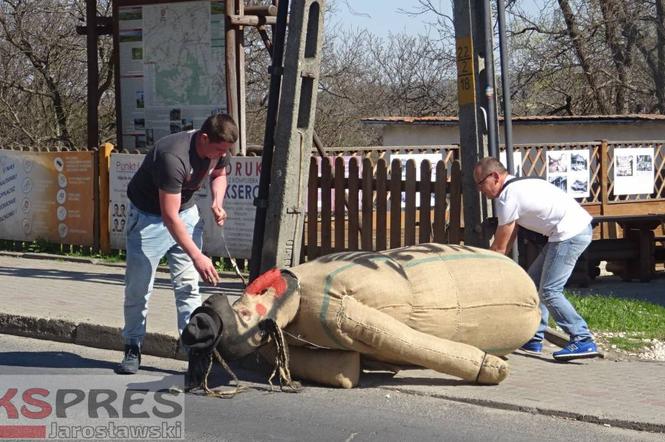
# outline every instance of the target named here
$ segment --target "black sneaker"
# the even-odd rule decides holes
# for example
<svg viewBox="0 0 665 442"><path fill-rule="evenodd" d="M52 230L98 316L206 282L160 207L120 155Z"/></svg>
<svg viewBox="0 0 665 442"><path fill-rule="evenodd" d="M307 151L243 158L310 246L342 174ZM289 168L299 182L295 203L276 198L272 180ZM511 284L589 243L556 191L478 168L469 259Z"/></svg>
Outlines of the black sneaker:
<svg viewBox="0 0 665 442"><path fill-rule="evenodd" d="M125 345L125 353L124 357L122 361L117 368L115 373L122 374L136 374L139 370L141 359L141 354L139 346L135 345Z"/></svg>

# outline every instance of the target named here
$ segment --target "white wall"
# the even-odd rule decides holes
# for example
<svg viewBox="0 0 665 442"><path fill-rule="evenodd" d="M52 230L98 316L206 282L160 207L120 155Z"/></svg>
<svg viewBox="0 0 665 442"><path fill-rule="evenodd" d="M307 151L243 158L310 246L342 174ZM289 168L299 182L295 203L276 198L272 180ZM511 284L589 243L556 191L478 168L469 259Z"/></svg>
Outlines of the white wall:
<svg viewBox="0 0 665 442"><path fill-rule="evenodd" d="M589 142L601 139L612 141L661 140L665 139L665 121L649 122L640 121L630 124L597 124L593 123L545 124L513 124L513 144L533 144L579 142ZM383 145L389 146L396 145L442 145L459 143L459 135L457 126L442 126L411 124L393 124L383 126ZM500 138L503 143L503 128L499 127Z"/></svg>

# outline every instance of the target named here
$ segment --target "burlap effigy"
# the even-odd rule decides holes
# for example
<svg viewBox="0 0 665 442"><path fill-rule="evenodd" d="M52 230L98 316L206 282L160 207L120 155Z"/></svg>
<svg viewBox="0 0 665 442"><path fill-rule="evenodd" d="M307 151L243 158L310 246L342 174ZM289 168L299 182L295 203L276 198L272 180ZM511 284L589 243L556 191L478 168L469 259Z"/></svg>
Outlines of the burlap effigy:
<svg viewBox="0 0 665 442"><path fill-rule="evenodd" d="M417 365L483 384L497 384L507 376L508 366L499 356L513 352L532 337L540 320L537 291L529 276L515 263L505 256L483 249L435 244L421 244L382 252L346 252L328 255L290 269L276 277L288 281L288 290L282 285L280 294L271 288L243 295L232 307L219 298L207 301L222 317L224 329L218 348L227 358L239 357L266 343L258 324L271 317L284 332L291 354L289 365L294 376L328 385L349 388L357 384L360 367L358 356L397 365Z"/></svg>

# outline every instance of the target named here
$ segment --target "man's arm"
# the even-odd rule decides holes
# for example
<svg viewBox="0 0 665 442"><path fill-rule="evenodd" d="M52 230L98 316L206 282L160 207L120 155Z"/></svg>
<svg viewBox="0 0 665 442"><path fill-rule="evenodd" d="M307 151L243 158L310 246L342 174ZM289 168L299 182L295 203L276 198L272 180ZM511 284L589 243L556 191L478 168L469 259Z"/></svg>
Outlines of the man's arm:
<svg viewBox="0 0 665 442"><path fill-rule="evenodd" d="M518 228L515 221L504 225L498 226L494 236L494 240L489 248L492 250L502 254L506 254L510 252L516 236Z"/></svg>
<svg viewBox="0 0 665 442"><path fill-rule="evenodd" d="M196 269L204 281L213 284L219 283L219 276L211 260L206 256L201 251L190 236L184 223L179 216L179 210L181 202L181 193L169 193L159 189L159 198L162 220L174 239L192 260Z"/></svg>
<svg viewBox="0 0 665 442"><path fill-rule="evenodd" d="M223 207L223 202L227 186L227 178L226 167L221 167L221 168L213 170L210 177L210 184L212 200L211 209L215 218L215 222L222 227L226 219L227 215Z"/></svg>

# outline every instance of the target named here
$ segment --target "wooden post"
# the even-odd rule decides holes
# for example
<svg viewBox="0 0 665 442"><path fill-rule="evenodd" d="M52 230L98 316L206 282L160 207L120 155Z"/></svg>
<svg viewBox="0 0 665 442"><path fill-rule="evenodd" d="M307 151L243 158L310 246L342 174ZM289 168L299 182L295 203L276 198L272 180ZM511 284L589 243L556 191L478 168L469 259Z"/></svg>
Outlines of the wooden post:
<svg viewBox="0 0 665 442"><path fill-rule="evenodd" d="M238 145L240 154L244 156L247 152L246 143L246 115L245 70L244 32L244 26L236 26L236 39L235 43L237 84L237 104L238 120L239 134ZM235 0L237 3L237 11L240 16L244 16L244 0Z"/></svg>
<svg viewBox="0 0 665 442"><path fill-rule="evenodd" d="M608 182L609 164L608 140L600 140L601 145L600 148L600 158L599 171L598 175L600 180L601 191L600 198L600 215L608 215L609 197L609 186ZM601 224L601 238L616 238L616 223L608 223L606 224Z"/></svg>
<svg viewBox="0 0 665 442"><path fill-rule="evenodd" d="M99 84L98 71L97 42L97 0L86 0L86 18L87 38L86 42L87 46L87 140L88 148L96 148L98 144L98 82Z"/></svg>
<svg viewBox="0 0 665 442"><path fill-rule="evenodd" d="M237 100L238 94L238 82L236 72L237 67L236 56L236 33L234 27L231 22L230 16L235 15L235 6L236 0L226 0L225 5L226 9L225 26L225 47L226 61L225 65L226 79L227 105L227 112L233 118L236 123L239 123L238 106ZM236 142L233 148L234 155L239 152L238 142Z"/></svg>
<svg viewBox="0 0 665 442"><path fill-rule="evenodd" d="M110 197L109 182L110 157L114 147L111 143L105 143L100 148L98 152L99 186L99 191L98 195L99 201L99 249L104 254L110 253L109 213L109 201Z"/></svg>

